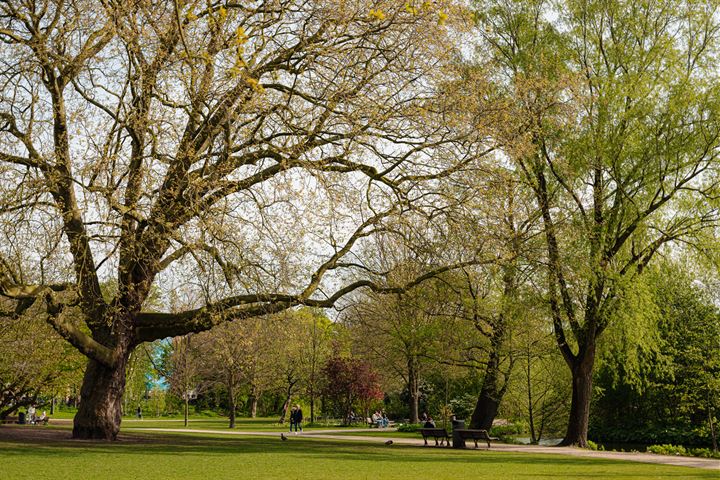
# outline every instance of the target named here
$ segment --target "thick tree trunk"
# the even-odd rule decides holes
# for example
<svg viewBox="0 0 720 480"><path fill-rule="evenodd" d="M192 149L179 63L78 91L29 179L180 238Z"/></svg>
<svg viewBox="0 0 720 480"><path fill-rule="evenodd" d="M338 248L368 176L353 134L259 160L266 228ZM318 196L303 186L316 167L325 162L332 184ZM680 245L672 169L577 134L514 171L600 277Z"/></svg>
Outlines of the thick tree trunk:
<svg viewBox="0 0 720 480"><path fill-rule="evenodd" d="M587 438L590 406L592 391L592 375L595 357L595 338L590 338L570 366L572 374L573 387L569 420L566 434L559 446L577 446L583 448L588 447Z"/></svg>
<svg viewBox="0 0 720 480"><path fill-rule="evenodd" d="M120 428L122 412L122 399L125 387L126 376L125 372L128 355L120 355L114 367L110 368L94 360L89 360L87 366L81 390L79 409L74 418L74 424L72 438L77 439L93 439L116 440Z"/></svg>
<svg viewBox="0 0 720 480"><path fill-rule="evenodd" d="M257 413L258 397L257 388L253 385L251 388L251 392L249 398L249 414L250 418L256 418Z"/></svg>
<svg viewBox="0 0 720 480"><path fill-rule="evenodd" d="M408 360L408 387L410 398L410 423L419 423L419 398L420 394L419 387L419 380L418 363L416 357L410 357Z"/></svg>
<svg viewBox="0 0 720 480"><path fill-rule="evenodd" d="M502 390L499 386L499 356L496 352L492 352L486 368L485 377L483 381L483 385L470 421L470 428L489 430L492 426L494 420L497 414L502 394Z"/></svg>
<svg viewBox="0 0 720 480"><path fill-rule="evenodd" d="M498 412L499 406L506 389L507 383L501 380L502 371L500 371L501 355L501 351L504 341L504 316L501 315L495 325L490 339L491 349L486 368L482 387L474 410L471 416L470 428L489 430L492 426L494 420Z"/></svg>

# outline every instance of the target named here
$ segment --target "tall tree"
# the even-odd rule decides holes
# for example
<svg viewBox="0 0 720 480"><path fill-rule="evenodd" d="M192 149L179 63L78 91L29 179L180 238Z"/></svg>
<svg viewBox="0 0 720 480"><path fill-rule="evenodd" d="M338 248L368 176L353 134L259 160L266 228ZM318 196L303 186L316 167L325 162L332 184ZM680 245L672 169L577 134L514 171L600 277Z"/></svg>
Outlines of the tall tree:
<svg viewBox="0 0 720 480"><path fill-rule="evenodd" d="M481 16L483 35L500 69L497 79L516 106L517 132L523 140L507 151L524 181L532 188L543 222L547 254L548 298L557 344L572 374L573 390L568 426L562 445L586 446L593 371L598 339L607 328L621 293L666 244L681 241L690 242L699 232L717 225L717 159L720 136L719 87L715 62L718 44L718 2L666 0L655 2L566 0L556 5L548 2L503 0L486 4Z"/></svg>
<svg viewBox="0 0 720 480"><path fill-rule="evenodd" d="M432 308L441 305L436 301L430 306L432 299L422 297L431 293L429 289L415 289L407 293L390 296L373 296L365 298L346 311L345 322L351 326L355 338L362 339L356 347L364 358L374 359L373 364L382 366L387 375L396 376L406 386L408 393L408 406L410 422L415 423L419 422L419 410L420 388L426 366L432 356L437 344L435 339L441 327L440 317L433 315Z"/></svg>
<svg viewBox="0 0 720 480"><path fill-rule="evenodd" d="M480 152L452 148L456 141L470 141L478 133L443 121L442 105L434 101L436 75L451 45L444 33L449 1L410 6L388 1L287 0L239 2L163 1L11 0L0 3L0 83L0 155L2 206L7 243L0 254L0 293L25 305L42 298L52 327L89 359L72 437L115 439L119 431L126 367L130 354L139 343L206 330L219 323L276 312L298 305L330 307L343 295L360 287L381 288L365 279L357 261L347 261L358 242L384 228L387 220L424 200L432 180L458 173ZM186 312L145 312L146 298L155 284L161 292L177 288L182 279L190 283L205 275L213 285L208 302ZM118 283L117 293L106 301L99 285L112 276ZM67 316L69 305L78 304L83 318L76 323ZM35 241L38 223L47 242Z"/></svg>
<svg viewBox="0 0 720 480"><path fill-rule="evenodd" d="M197 395L209 383L209 379L203 377L200 351L197 340L193 338L193 333L183 336L175 337L161 345L159 362L154 362L155 367L159 374L167 380L171 392L183 400L183 412L184 426L188 426L189 416L189 403L193 393ZM147 353L152 356L152 351Z"/></svg>
<svg viewBox="0 0 720 480"><path fill-rule="evenodd" d="M334 409L334 413L347 421L353 408L359 408L363 410L367 417L370 401L382 399L383 394L379 382L379 376L369 363L363 360L355 358L347 358L335 355L329 359L323 368L324 383L322 391Z"/></svg>
<svg viewBox="0 0 720 480"><path fill-rule="evenodd" d="M57 393L67 389L69 385L78 385L82 374L82 356L72 349L44 320L44 313L36 307L25 312L22 316L14 318L12 313L8 312L9 318L0 318L0 420L8 415L32 404L44 403L49 399L53 400ZM2 307L8 307L7 302L1 302Z"/></svg>
<svg viewBox="0 0 720 480"><path fill-rule="evenodd" d="M309 309L305 308L296 312L302 326L301 335L300 357L298 360L304 370L305 386L305 391L308 397L310 410L309 415L310 422L314 422L316 417L316 401L321 390L322 368L332 352L332 347L331 343L333 330L333 323L320 309Z"/></svg>

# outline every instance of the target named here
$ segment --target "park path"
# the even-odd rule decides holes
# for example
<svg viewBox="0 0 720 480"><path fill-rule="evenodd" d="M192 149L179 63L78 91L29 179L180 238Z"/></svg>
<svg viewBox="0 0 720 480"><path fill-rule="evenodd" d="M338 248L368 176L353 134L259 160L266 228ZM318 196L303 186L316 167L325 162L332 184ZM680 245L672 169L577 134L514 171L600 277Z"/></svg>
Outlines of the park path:
<svg viewBox="0 0 720 480"><path fill-rule="evenodd" d="M493 451L542 454L556 454L582 457L632 461L646 463L682 466L720 471L720 460L694 457L660 455L648 453L630 452L595 451L570 447L554 447L544 446L507 444L495 442L491 444ZM312 430L299 433L297 437L304 437L334 440L359 441L382 444L390 440L395 444L420 447L425 445L422 439L418 439L402 437L395 438L388 436L383 437L362 435L365 432L377 431L377 429L358 429L352 431L360 433L360 435L349 435L347 430ZM227 431L203 429L192 429L131 427L124 430L142 431L198 433L255 436L272 436L279 437L281 432L255 431ZM284 432L286 436L291 439L297 435ZM393 428L385 431L393 432Z"/></svg>

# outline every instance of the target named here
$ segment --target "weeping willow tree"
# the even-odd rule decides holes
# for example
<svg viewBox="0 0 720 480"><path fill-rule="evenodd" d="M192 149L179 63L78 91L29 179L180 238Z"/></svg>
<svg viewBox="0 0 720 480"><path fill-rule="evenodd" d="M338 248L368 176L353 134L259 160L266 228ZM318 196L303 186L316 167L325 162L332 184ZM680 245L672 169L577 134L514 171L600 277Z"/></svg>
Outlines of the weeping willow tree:
<svg viewBox="0 0 720 480"><path fill-rule="evenodd" d="M483 4L479 16L486 47L498 66L496 79L516 108L514 132L523 139L506 150L518 175L531 189L544 226L547 283L546 295L558 348L572 374L573 389L567 430L562 445L586 446L593 373L598 340L609 326L621 295L664 246L681 241L703 247L698 239L718 225L718 156L720 144L720 83L717 76L718 2L666 0L656 2L568 0L556 4L539 0L502 0Z"/></svg>

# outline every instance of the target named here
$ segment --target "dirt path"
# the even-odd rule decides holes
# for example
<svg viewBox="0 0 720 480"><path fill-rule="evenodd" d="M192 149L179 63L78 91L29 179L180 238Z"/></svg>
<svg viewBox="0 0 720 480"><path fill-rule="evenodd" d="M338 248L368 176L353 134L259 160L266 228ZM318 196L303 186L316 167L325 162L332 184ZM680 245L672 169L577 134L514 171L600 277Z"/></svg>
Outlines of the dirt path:
<svg viewBox="0 0 720 480"><path fill-rule="evenodd" d="M598 458L690 467L720 471L720 460L694 457L659 455L649 453L597 451L568 447L551 447L528 445L517 445L494 442L491 447L493 451L567 455L591 458ZM297 434L298 436L334 440L344 440L361 441L382 444L392 438L394 444L413 446L424 446L423 440L403 437L394 438L390 436L381 437L357 435L348 435L346 430L312 430ZM175 429L134 427L126 430L168 432L203 433L234 435L261 436L279 436L281 432L241 431L226 431L199 429ZM356 430L360 432L378 431L375 428L371 430ZM296 435L285 432L285 435L291 438ZM343 431L344 435L337 435Z"/></svg>

